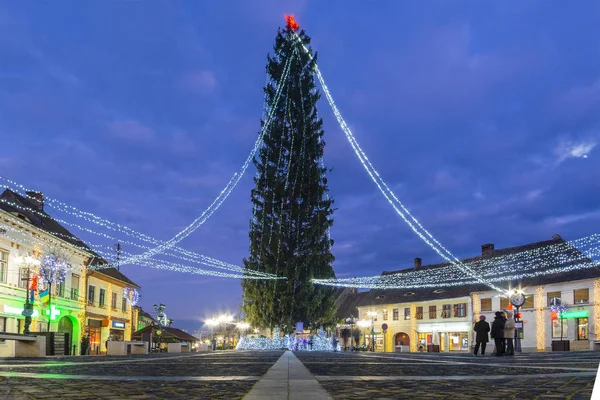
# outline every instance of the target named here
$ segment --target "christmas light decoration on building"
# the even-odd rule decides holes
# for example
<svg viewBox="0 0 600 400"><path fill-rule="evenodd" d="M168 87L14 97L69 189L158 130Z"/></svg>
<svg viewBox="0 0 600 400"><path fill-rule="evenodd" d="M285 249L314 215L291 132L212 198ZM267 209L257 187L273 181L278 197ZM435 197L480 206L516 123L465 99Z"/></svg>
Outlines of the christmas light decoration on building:
<svg viewBox="0 0 600 400"><path fill-rule="evenodd" d="M538 351L544 351L546 346L546 342L545 323L545 310L544 312L545 305L544 301L545 301L544 291L542 287L537 287L534 302L536 316L536 347Z"/></svg>
<svg viewBox="0 0 600 400"><path fill-rule="evenodd" d="M123 290L123 294L131 306L136 306L139 302L140 297L140 293L138 289L129 287L125 287Z"/></svg>

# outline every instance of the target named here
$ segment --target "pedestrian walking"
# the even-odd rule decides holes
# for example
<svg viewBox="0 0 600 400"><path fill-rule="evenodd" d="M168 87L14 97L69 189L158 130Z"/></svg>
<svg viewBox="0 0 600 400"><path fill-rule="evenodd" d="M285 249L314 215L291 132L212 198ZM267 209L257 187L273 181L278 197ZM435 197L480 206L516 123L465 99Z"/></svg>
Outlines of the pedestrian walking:
<svg viewBox="0 0 600 400"><path fill-rule="evenodd" d="M485 315L481 315L478 322L474 326L474 330L476 333L476 342L474 351L474 355L477 356L480 346L481 348L481 356L485 355L486 346L489 341L489 337L488 333L490 332L490 326L486 319Z"/></svg>
<svg viewBox="0 0 600 400"><path fill-rule="evenodd" d="M495 342L496 356L502 356L504 352L504 335L505 319L503 313L499 311L495 312L495 317L491 327L491 331L490 333Z"/></svg>
<svg viewBox="0 0 600 400"><path fill-rule="evenodd" d="M514 348L515 326L515 321L513 317L513 313L509 311L506 311L506 319L504 329L504 334L506 345L505 351L505 355L510 356L514 355Z"/></svg>

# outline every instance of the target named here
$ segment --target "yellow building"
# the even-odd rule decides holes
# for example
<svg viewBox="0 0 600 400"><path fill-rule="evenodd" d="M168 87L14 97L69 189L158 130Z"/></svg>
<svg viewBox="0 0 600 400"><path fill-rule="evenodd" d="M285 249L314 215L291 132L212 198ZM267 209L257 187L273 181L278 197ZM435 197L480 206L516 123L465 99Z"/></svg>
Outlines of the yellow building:
<svg viewBox="0 0 600 400"><path fill-rule="evenodd" d="M50 306L40 301L39 290L35 292L32 322L29 328L31 332L57 332L65 334L65 344L52 350L55 355L79 353L85 309L85 277L88 263L94 254L87 246L44 212L44 201L41 193L27 191L27 197L6 189L0 196L0 331L23 333L25 318L22 314L27 293L27 274L32 278L39 265L39 254L49 248L59 249L68 256L71 267L62 283L52 286ZM43 290L49 287L40 281L39 289Z"/></svg>
<svg viewBox="0 0 600 400"><path fill-rule="evenodd" d="M136 330L136 321L134 305L137 301L137 291L141 288L115 268L103 268L95 270L88 270L86 278L87 296L86 320L85 332L89 338L89 354L98 354L106 352L106 344L108 340L127 341L131 340L131 332Z"/></svg>

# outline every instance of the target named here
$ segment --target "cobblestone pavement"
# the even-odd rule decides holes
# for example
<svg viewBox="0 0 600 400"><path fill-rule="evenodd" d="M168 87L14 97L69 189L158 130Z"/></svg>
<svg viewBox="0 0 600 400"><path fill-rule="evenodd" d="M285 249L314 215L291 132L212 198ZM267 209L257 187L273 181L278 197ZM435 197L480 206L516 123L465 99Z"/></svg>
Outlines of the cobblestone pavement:
<svg viewBox="0 0 600 400"><path fill-rule="evenodd" d="M142 356L112 357L71 357L36 359L0 359L0 399L12 400L31 399L203 399L241 399L280 357L284 351L262 352L231 352L177 355L157 354Z"/></svg>
<svg viewBox="0 0 600 400"><path fill-rule="evenodd" d="M342 353L328 354L316 353L296 353L298 357L334 399L430 399L590 399L600 358L600 352L536 353L524 353L511 357L480 356L475 358L472 354L424 353L381 354L373 353Z"/></svg>
<svg viewBox="0 0 600 400"><path fill-rule="evenodd" d="M399 354L299 352L296 355L332 397L336 399L533 399L590 399L600 356L600 352L525 353L510 357L475 357L469 354L397 353ZM145 356L105 357L72 357L33 359L0 359L0 399L14 400L33 399L239 399L244 397L256 383L282 355L282 351L249 352L245 351L232 351L200 354L153 354Z"/></svg>

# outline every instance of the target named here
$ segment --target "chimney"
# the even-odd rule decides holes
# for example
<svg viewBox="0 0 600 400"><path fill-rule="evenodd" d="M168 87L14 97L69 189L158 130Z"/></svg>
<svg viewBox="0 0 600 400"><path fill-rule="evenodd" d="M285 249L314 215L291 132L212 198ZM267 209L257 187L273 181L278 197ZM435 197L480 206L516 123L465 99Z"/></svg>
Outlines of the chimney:
<svg viewBox="0 0 600 400"><path fill-rule="evenodd" d="M422 259L420 258L414 258L414 269L418 269L421 268L422 264Z"/></svg>
<svg viewBox="0 0 600 400"><path fill-rule="evenodd" d="M482 255L485 256L491 254L494 250L494 245L493 243L489 243L487 244L483 244L481 247Z"/></svg>
<svg viewBox="0 0 600 400"><path fill-rule="evenodd" d="M26 191L27 196L31 201L33 203L34 207L37 211L43 211L44 207L44 197L42 193L41 192L31 191Z"/></svg>

